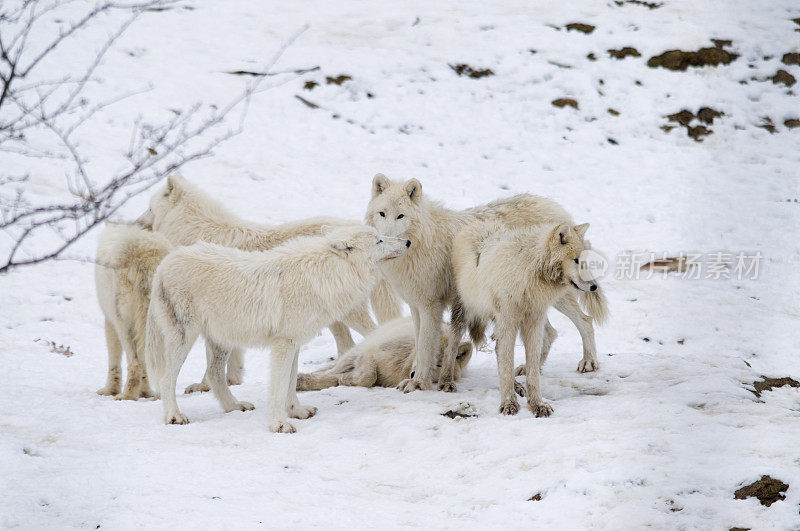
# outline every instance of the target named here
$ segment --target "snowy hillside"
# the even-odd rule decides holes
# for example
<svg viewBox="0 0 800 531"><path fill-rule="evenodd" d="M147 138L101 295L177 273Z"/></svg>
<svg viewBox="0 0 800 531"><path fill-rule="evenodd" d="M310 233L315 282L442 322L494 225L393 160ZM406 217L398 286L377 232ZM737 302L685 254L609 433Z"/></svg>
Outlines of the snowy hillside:
<svg viewBox="0 0 800 531"><path fill-rule="evenodd" d="M367 2L270 2L190 0L173 8L143 14L108 51L88 92L98 98L138 92L96 116L78 136L94 175L119 172L136 116L230 100L295 32L309 25L279 58L263 90L250 101L244 130L181 173L245 218L274 224L317 214L362 219L373 174L420 179L424 194L460 209L523 191L552 197L590 227L587 238L611 263L603 282L613 316L597 333L599 372L578 374L581 341L573 324L552 310L550 317L559 334L544 370L541 390L556 411L551 418L534 418L526 408L513 418L500 415L496 364L492 349L477 352L455 394L341 387L299 394L302 402L320 408L315 418L294 422L297 434L279 435L267 431L268 351L248 350L244 385L232 388L235 397L255 403L255 411L224 413L210 393L177 397L190 425L164 426L159 401L124 402L94 394L104 383L107 359L102 317L95 296L92 263L58 260L0 275L0 527L26 529L138 529L380 527L559 529L800 529L800 389L786 385L757 393L753 383L765 377L800 379L800 275L800 84L800 5L794 0L762 2L703 0L528 2ZM32 171L27 190L45 202L69 196L60 160L26 160L0 151L0 171ZM85 64L121 19L111 15L49 60L51 78ZM658 257L691 253L702 260L697 279L635 273L652 252ZM756 498L734 499L734 492L764 475L786 483L785 498L763 506ZM326 329L300 351L301 372L319 368L337 352ZM199 341L178 377L179 390L200 378L206 363ZM149 193L132 199L114 218L132 220L145 210ZM68 258L92 257L98 229L67 251ZM737 276L737 257L758 255L758 272ZM475 417L442 416L463 402L472 405ZM0 189L5 198L21 185L6 183ZM81 1L57 15L69 19Z"/></svg>

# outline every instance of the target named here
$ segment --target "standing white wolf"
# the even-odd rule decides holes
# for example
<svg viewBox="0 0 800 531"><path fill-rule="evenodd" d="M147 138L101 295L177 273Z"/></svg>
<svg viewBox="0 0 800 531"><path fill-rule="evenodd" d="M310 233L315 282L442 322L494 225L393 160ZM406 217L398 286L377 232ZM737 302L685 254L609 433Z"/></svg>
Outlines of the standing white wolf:
<svg viewBox="0 0 800 531"><path fill-rule="evenodd" d="M139 218L138 223L142 226L164 234L174 246L189 245L202 240L208 242L249 251L265 251L297 237L321 235L331 228L358 224L358 222L328 217L319 217L295 221L275 226L256 223L240 218L227 210L221 204L179 175L167 177L166 185L152 196L148 210ZM365 335L376 327L365 302L344 318L345 324L340 321L328 324L336 342L339 354L344 353L354 345L348 326ZM376 284L371 297L372 304L379 324L400 316L400 302L384 280ZM228 374L229 383L240 383L243 364L241 348L231 354L230 368L235 372ZM185 392L209 391L208 372L202 382L190 385Z"/></svg>
<svg viewBox="0 0 800 531"><path fill-rule="evenodd" d="M158 387L164 408L166 423L185 424L189 420L178 409L175 393L178 372L198 335L203 333L211 353L208 372L211 389L226 411L253 409L252 404L235 400L225 380L224 368L233 347L271 347L270 429L275 432L294 432L295 428L286 420L287 413L294 418L307 418L315 414L316 408L300 405L296 393L297 364L300 347L324 326L342 318L366 300L376 280L378 262L395 258L405 252L411 242L394 238L381 238L373 228L361 226L337 228L322 236L296 238L267 252L250 252L203 242L176 250L167 256L156 271L147 322L147 365L150 376Z"/></svg>
<svg viewBox="0 0 800 531"><path fill-rule="evenodd" d="M105 320L105 331L108 353L108 371L106 385L96 392L102 395L116 395L117 399L132 400L152 396L144 366L145 356L146 319L149 303L152 278L158 265L173 247L163 235L143 230L135 226L106 223L99 239L95 269L96 292ZM123 348L127 359L127 376L124 391L120 394L121 376L120 360Z"/></svg>
<svg viewBox="0 0 800 531"><path fill-rule="evenodd" d="M486 324L491 320L495 322L496 350L500 380L501 413L510 415L518 412L519 406L514 393L514 344L519 330L526 351L526 391L529 409L537 416L549 416L554 410L542 399L539 382L542 352L546 334L547 309L571 290L586 293L596 292L598 287L594 282L582 280L580 273L580 255L586 249L583 237L589 224L575 226L571 223L535 225L517 229L510 229L493 220L471 222L459 232L454 242L452 255L455 280L460 298L462 321L468 324L473 341L482 342Z"/></svg>
<svg viewBox="0 0 800 531"><path fill-rule="evenodd" d="M371 200L367 208L365 222L383 234L411 239L415 243L405 256L380 267L391 285L410 306L417 335L417 370L414 377L401 382L399 387L406 392L430 388L430 374L438 347L443 313L446 307L453 307L452 337L442 363L438 384L438 388L445 391L454 391L453 375L456 351L455 347L464 331L451 263L452 242L459 230L467 223L474 220L491 219L509 228L545 223L572 223L571 216L553 200L526 194L518 195L460 212L447 209L423 196L421 184L416 178L403 182L390 180L380 173L373 178ZM598 369L592 319L601 322L605 314L605 305L599 290L581 298L592 316L583 313L574 294L567 292L563 298L555 302L554 307L569 317L579 330L583 343L583 358L578 368L582 373Z"/></svg>
<svg viewBox="0 0 800 531"><path fill-rule="evenodd" d="M365 337L363 341L338 358L332 366L310 373L298 373L297 391L318 390L340 385L370 387L396 387L414 371L416 334L412 320L408 318L398 318L382 325ZM454 379L458 380L470 359L473 351L472 343L466 341L458 345ZM441 358L447 346L448 334L443 334L434 370L431 375L434 384L438 378L438 370L441 366Z"/></svg>

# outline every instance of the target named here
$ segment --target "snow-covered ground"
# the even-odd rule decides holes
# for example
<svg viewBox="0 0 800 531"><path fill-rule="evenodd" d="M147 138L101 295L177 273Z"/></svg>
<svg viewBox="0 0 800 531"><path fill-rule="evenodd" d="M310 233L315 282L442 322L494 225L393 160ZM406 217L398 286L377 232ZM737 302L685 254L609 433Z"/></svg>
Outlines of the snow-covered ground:
<svg viewBox="0 0 800 531"><path fill-rule="evenodd" d="M106 349L90 263L61 261L20 269L0 278L0 528L104 528L473 527L540 528L800 529L800 389L783 387L757 397L748 390L761 375L800 378L798 341L800 240L800 131L783 125L800 114L796 93L767 79L781 68L800 79L800 66L781 63L784 53L800 51L797 1L664 0L661 7L590 0L542 3L462 0L438 2L258 2L231 0L224 2L189 1L185 7L143 15L108 54L99 72L105 83L90 90L111 94L154 87L104 112L80 137L94 172L118 171L134 117L202 101L223 103L242 87L243 78L224 72L259 69L291 34L307 23L310 27L285 52L274 70L321 68L300 76L286 75L251 102L245 131L182 173L247 218L275 223L317 214L362 218L374 173L421 180L425 194L458 209L522 191L549 196L564 204L578 222L589 221L591 243L613 262L604 282L613 316L597 333L601 367L598 373L577 374L581 343L575 328L558 313L550 316L560 335L544 370L543 393L556 409L552 418L500 416L495 360L491 350L478 352L456 394L342 387L301 394L301 400L320 409L291 436L267 431L268 352L247 352L245 382L233 394L256 405L255 411L224 414L211 394L178 397L189 426L164 426L159 401L120 402L94 394L105 383ZM615 259L626 251L762 254L758 279L618 278ZM712 45L711 39L729 39L738 58L728 65L672 71L647 67L647 59L670 49L695 50ZM701 144L679 126L666 133L667 115L708 106L722 112ZM765 508L756 499L734 500L733 491L768 474L789 484L785 499ZM64 196L64 172L55 162L39 161L30 186L44 199ZM110 31L101 24L52 64L53 72L70 71ZM335 355L334 341L325 330L301 351L301 370L315 369ZM181 388L201 377L205 362L198 342L178 379ZM474 405L478 417L451 419L441 414L463 401ZM449 64L491 69L495 75L477 79L457 75ZM141 195L122 209L119 219L132 219L144 210L148 197ZM92 255L97 230L69 252L71 256ZM612 59L605 50L633 46L642 56ZM591 34L564 29L575 21L597 26ZM71 357L54 353L45 340L70 347ZM551 105L556 98L575 98L579 109ZM759 126L768 115L776 127L774 135ZM325 82L342 74L352 77L339 85Z"/></svg>

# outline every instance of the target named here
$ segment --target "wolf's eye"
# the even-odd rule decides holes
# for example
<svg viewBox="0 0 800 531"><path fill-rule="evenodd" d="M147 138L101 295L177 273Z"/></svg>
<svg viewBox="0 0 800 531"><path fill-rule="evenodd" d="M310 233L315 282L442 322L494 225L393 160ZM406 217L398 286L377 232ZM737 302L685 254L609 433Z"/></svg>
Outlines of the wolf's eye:
<svg viewBox="0 0 800 531"><path fill-rule="evenodd" d="M579 263L579 259L577 258L575 258L574 261L574 263L578 264Z"/></svg>
<svg viewBox="0 0 800 531"><path fill-rule="evenodd" d="M400 219L404 217L404 214L399 214L397 217L397 219Z"/></svg>
<svg viewBox="0 0 800 531"><path fill-rule="evenodd" d="M385 212L381 212L383 211L379 212L379 213L381 217L385 217Z"/></svg>

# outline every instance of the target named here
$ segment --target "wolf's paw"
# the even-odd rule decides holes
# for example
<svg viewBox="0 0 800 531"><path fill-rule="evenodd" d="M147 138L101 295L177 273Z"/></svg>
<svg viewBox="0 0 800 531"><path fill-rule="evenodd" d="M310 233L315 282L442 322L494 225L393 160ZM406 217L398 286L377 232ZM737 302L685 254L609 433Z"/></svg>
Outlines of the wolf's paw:
<svg viewBox="0 0 800 531"><path fill-rule="evenodd" d="M554 411L551 405L542 401L541 403L528 403L528 407L531 411L536 417L549 417Z"/></svg>
<svg viewBox="0 0 800 531"><path fill-rule="evenodd" d="M289 417L297 419L307 419L314 416L318 410L315 406L306 406L298 405L289 408Z"/></svg>
<svg viewBox="0 0 800 531"><path fill-rule="evenodd" d="M189 394L197 392L206 392L210 391L210 385L204 381L203 382L195 383L190 385L185 389L184 394Z"/></svg>
<svg viewBox="0 0 800 531"><path fill-rule="evenodd" d="M155 393L148 387L144 387L140 389L139 396L141 398L151 398L155 397Z"/></svg>
<svg viewBox="0 0 800 531"><path fill-rule="evenodd" d="M396 387L406 393L412 392L418 390L431 390L431 384L426 382L421 381L411 378L401 381L400 384Z"/></svg>
<svg viewBox="0 0 800 531"><path fill-rule="evenodd" d="M134 401L138 400L140 396L138 391L134 392L127 390L126 391L115 396L115 400L130 400Z"/></svg>
<svg viewBox="0 0 800 531"><path fill-rule="evenodd" d="M276 433L295 433L296 431L295 427L286 420L278 421L271 422L269 428L271 432Z"/></svg>
<svg viewBox="0 0 800 531"><path fill-rule="evenodd" d="M242 381L242 375L240 374L228 373L227 378L227 382L229 386L234 385L241 385Z"/></svg>
<svg viewBox="0 0 800 531"><path fill-rule="evenodd" d="M499 409L499 412L504 415L516 415L519 411L519 405L515 398L513 400L502 403Z"/></svg>
<svg viewBox="0 0 800 531"><path fill-rule="evenodd" d="M189 420L187 416L179 412L175 414L165 417L165 423L168 424L184 425L189 423Z"/></svg>
<svg viewBox="0 0 800 531"><path fill-rule="evenodd" d="M599 362L595 359L582 359L578 365L578 372L582 373L591 372L595 371L599 369Z"/></svg>
<svg viewBox="0 0 800 531"><path fill-rule="evenodd" d="M109 386L107 385L100 389L95 392L99 395L106 396L114 396L120 393L120 385L115 385Z"/></svg>
<svg viewBox="0 0 800 531"><path fill-rule="evenodd" d="M527 393L526 386L523 384L515 380L514 383L514 389L515 393L519 395L521 397L525 397Z"/></svg>
<svg viewBox="0 0 800 531"><path fill-rule="evenodd" d="M520 364L522 365L517 366L515 370L514 371L514 375L515 377L524 376L526 375L526 365L524 364Z"/></svg>
<svg viewBox="0 0 800 531"><path fill-rule="evenodd" d="M234 408L229 411L248 411L253 410L255 409L253 404L245 401L239 401L234 404Z"/></svg>
<svg viewBox="0 0 800 531"><path fill-rule="evenodd" d="M454 382L450 381L446 382L442 382L440 381L437 386L437 387L439 391L448 392L456 392L457 388Z"/></svg>

